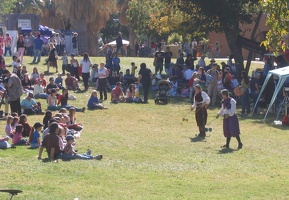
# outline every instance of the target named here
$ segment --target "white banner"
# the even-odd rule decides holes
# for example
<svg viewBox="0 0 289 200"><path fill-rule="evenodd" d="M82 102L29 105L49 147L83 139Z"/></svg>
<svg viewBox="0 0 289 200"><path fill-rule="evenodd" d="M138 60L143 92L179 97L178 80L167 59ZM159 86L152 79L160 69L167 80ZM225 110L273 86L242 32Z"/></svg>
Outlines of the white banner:
<svg viewBox="0 0 289 200"><path fill-rule="evenodd" d="M18 19L18 28L24 28L31 29L31 20L29 19Z"/></svg>

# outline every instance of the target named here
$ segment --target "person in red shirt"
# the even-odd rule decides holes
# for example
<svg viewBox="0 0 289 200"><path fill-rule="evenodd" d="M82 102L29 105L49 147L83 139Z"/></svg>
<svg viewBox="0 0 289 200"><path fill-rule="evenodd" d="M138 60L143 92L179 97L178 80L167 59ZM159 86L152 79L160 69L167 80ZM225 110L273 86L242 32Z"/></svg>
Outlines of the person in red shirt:
<svg viewBox="0 0 289 200"><path fill-rule="evenodd" d="M3 54L4 43L4 39L2 35L2 33L0 33L0 56L4 55Z"/></svg>
<svg viewBox="0 0 289 200"><path fill-rule="evenodd" d="M111 94L111 102L114 103L124 102L124 94L121 88L122 84L121 82L117 82L116 86L112 89Z"/></svg>
<svg viewBox="0 0 289 200"><path fill-rule="evenodd" d="M5 47L5 51L4 56L7 56L7 52L9 52L9 56L12 57L12 53L11 49L12 45L12 37L10 37L9 33L6 33L6 38L4 39Z"/></svg>

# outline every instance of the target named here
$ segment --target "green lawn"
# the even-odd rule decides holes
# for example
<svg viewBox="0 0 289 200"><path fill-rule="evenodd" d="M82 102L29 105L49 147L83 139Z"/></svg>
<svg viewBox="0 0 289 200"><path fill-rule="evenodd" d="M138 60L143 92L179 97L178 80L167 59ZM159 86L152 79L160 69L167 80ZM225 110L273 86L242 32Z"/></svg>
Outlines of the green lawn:
<svg viewBox="0 0 289 200"><path fill-rule="evenodd" d="M54 163L37 160L38 150L31 150L26 147L17 147L16 149L0 150L0 164L1 168L0 189L19 189L24 191L13 199L60 199L68 200L76 198L83 199L223 199L289 199L289 193L289 163L287 159L289 151L288 140L288 128L271 126L274 116L270 116L266 124L262 124L262 116L255 118L239 116L241 129L241 138L244 145L242 150L236 150L237 142L233 139L231 143L232 149L224 151L220 147L225 141L222 132L221 118L214 121L207 126L214 129L204 141L194 137L198 130L192 112L189 116L189 122L183 122L182 118L189 111L190 105L187 99L173 97L171 103L165 106L153 104L153 94L147 104L122 104L112 105L107 102L103 102L109 109L77 113L77 121L84 125L84 130L80 138L76 140L76 148L81 153L90 148L93 154L103 154L103 161L85 161L77 160ZM130 62L135 61L139 67L140 62L145 62L152 67L152 59L142 58L125 58L121 61L123 70L129 68ZM70 104L80 107L85 106L92 88L86 93L75 93L77 101L70 101ZM42 116L31 116L28 120L32 125L38 121L42 122ZM213 121L218 109L209 110L209 117L208 122ZM0 121L0 127L4 136L5 121ZM0 192L0 199L8 199L8 195ZM92 60L99 63L104 58L92 58ZM46 70L46 66L39 64L41 72ZM32 59L25 57L29 63ZM28 70L33 68L28 65ZM43 158L48 157L44 153ZM42 106L46 103L42 101Z"/></svg>

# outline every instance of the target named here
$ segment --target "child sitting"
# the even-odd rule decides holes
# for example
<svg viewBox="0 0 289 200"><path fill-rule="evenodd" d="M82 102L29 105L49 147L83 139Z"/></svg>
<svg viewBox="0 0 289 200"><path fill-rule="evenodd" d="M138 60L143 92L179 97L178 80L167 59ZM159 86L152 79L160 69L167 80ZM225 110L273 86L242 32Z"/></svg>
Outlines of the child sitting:
<svg viewBox="0 0 289 200"><path fill-rule="evenodd" d="M49 121L52 117L52 112L48 110L48 112L47 110L43 119L44 128L45 130L48 126L48 123Z"/></svg>
<svg viewBox="0 0 289 200"><path fill-rule="evenodd" d="M98 98L97 95L97 91L95 90L93 90L91 95L88 101L87 107L89 107L87 108L91 110L100 109L104 109L105 107L100 103Z"/></svg>
<svg viewBox="0 0 289 200"><path fill-rule="evenodd" d="M6 136L12 138L13 134L13 130L12 125L11 125L13 121L13 117L11 116L7 116L7 123L5 128Z"/></svg>
<svg viewBox="0 0 289 200"><path fill-rule="evenodd" d="M71 107L69 110L69 115L68 115L70 119L69 124L68 122L68 127L69 129L73 129L77 131L79 131L83 129L83 127L81 124L77 124L76 122L76 118L75 115L76 111L74 107Z"/></svg>
<svg viewBox="0 0 289 200"><path fill-rule="evenodd" d="M74 150L73 145L74 141L74 137L69 135L69 136L66 137L66 141L67 141L65 148L64 146L63 155L63 159L83 159L87 160L90 159L95 159L100 160L104 157L101 155L95 156L91 156L90 153L91 153L90 151L85 154L76 154L78 153Z"/></svg>
<svg viewBox="0 0 289 200"><path fill-rule="evenodd" d="M25 137L29 137L31 133L32 129L32 128L27 121L27 116L25 114L21 114L23 115L20 115L19 122L19 124L23 126L22 136Z"/></svg>
<svg viewBox="0 0 289 200"><path fill-rule="evenodd" d="M23 125L20 124L16 126L16 129L14 134L13 137L12 141L13 145L23 145L27 144L27 140L26 139L22 139L22 133L24 129Z"/></svg>
<svg viewBox="0 0 289 200"><path fill-rule="evenodd" d="M41 144L40 139L40 135L39 133L44 125L38 122L36 122L33 127L35 129L33 133L31 135L29 139L30 143L30 147L33 148L39 148Z"/></svg>

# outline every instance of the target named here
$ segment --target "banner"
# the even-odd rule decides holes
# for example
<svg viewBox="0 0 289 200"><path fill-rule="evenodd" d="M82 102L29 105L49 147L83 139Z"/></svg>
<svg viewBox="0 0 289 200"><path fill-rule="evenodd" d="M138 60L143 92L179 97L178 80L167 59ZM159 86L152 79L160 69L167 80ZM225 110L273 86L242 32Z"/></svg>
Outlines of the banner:
<svg viewBox="0 0 289 200"><path fill-rule="evenodd" d="M252 51L256 53L262 54L266 53L266 50L264 46L259 42L257 42L253 40L251 40L247 38L243 37L239 35L237 39L237 45L248 50Z"/></svg>

